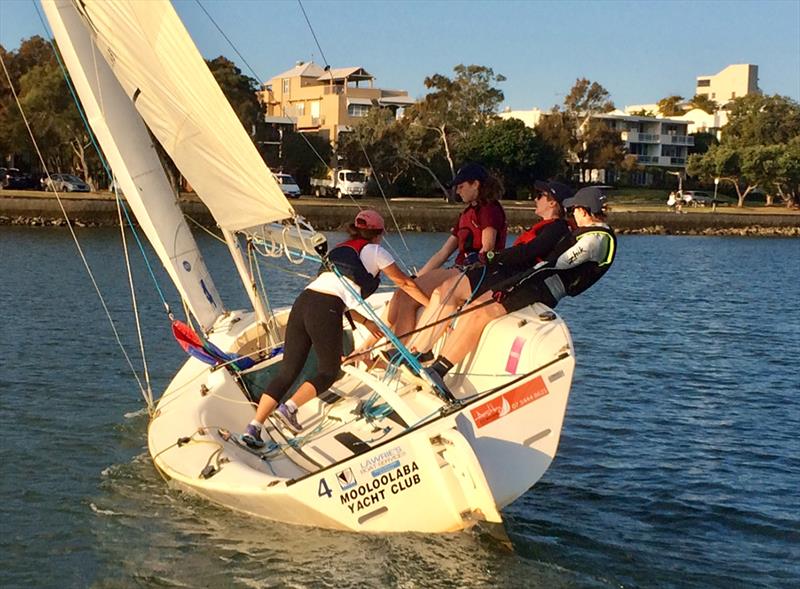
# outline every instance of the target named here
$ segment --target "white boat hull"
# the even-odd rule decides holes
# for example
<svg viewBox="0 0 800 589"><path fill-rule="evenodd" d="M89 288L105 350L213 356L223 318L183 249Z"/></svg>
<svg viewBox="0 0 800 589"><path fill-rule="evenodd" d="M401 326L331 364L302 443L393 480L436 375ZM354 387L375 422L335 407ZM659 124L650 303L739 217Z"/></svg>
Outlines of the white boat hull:
<svg viewBox="0 0 800 589"><path fill-rule="evenodd" d="M502 522L499 511L539 481L555 456L573 374L572 343L564 322L544 306L536 305L498 320L488 326L476 351L453 371L462 373L447 382L464 406L443 411L444 403L413 378L389 378L382 370L371 374L352 366L332 390L341 398L333 403L314 400L299 410L304 432L298 447L290 445L291 435L276 423L268 424L268 434L282 447L269 453L266 459L240 446L226 434L241 431L252 418L253 408L233 375L225 369L213 369L192 358L183 366L162 397L148 431L149 448L158 469L180 487L235 510L282 522L364 532L449 532L469 527L478 521ZM254 330L253 315L237 314L216 329L211 341L232 352L248 345L247 333ZM359 403L373 396L376 389L395 412L389 417L370 419L358 414Z"/></svg>

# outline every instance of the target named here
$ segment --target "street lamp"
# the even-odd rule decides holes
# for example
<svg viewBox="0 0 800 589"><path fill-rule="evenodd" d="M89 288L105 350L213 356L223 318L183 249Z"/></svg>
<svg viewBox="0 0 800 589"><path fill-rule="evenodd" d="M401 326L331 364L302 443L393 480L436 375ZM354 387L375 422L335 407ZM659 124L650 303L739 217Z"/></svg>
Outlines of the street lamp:
<svg viewBox="0 0 800 589"><path fill-rule="evenodd" d="M712 204L712 212L715 212L717 204L717 196L718 186L720 181L720 177L715 177L714 180L714 194Z"/></svg>

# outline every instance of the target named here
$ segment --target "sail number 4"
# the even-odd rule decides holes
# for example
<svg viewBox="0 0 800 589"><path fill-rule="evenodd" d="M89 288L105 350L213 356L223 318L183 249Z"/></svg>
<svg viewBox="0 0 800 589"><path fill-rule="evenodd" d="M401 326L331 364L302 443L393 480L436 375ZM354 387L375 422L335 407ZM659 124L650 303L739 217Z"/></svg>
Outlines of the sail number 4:
<svg viewBox="0 0 800 589"><path fill-rule="evenodd" d="M331 499L332 495L332 491L327 484L326 479L322 478L319 483L318 492L318 496L323 497L321 496L326 496Z"/></svg>

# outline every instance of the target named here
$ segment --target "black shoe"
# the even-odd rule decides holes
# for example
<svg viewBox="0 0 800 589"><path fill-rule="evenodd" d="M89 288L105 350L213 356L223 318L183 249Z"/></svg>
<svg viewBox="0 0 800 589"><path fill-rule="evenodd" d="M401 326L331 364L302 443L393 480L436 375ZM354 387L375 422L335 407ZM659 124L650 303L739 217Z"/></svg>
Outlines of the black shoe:
<svg viewBox="0 0 800 589"><path fill-rule="evenodd" d="M457 399L443 381L443 377L437 372L430 368L422 368L421 373L425 374L424 378L430 381L433 385L434 390L438 396L448 403L453 403L457 402Z"/></svg>

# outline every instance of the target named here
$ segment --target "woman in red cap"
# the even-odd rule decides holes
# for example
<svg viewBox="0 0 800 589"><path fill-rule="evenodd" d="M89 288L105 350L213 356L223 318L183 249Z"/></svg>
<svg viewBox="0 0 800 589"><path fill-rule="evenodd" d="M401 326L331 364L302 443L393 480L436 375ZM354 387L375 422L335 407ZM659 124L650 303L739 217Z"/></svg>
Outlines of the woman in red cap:
<svg viewBox="0 0 800 589"><path fill-rule="evenodd" d="M365 325L373 333L379 332L376 325L355 311L367 297L378 288L381 271L400 288L421 305L427 305L429 300L412 279L399 269L391 254L380 245L384 230L384 222L380 214L372 210L362 210L348 228L350 239L334 247L329 253L320 273L299 295L292 307L286 328L283 360L279 372L266 387L260 398L255 417L240 438L248 447L259 448L265 446L260 432L267 417L277 409L277 416L296 433L302 429L297 416L298 407L325 391L335 382L340 371L343 351L343 317L348 310L352 319ZM279 404L303 368L312 346L316 354L318 362L316 374L302 383L286 403Z"/></svg>

